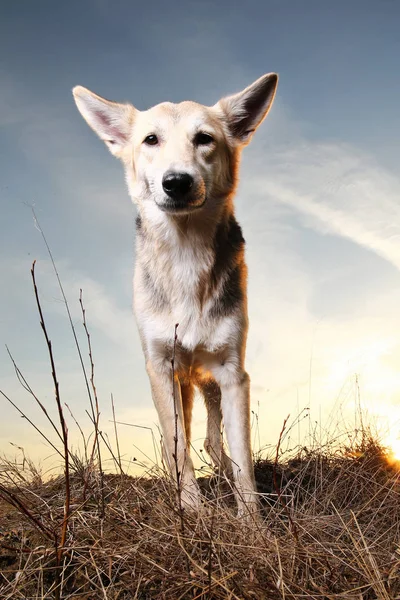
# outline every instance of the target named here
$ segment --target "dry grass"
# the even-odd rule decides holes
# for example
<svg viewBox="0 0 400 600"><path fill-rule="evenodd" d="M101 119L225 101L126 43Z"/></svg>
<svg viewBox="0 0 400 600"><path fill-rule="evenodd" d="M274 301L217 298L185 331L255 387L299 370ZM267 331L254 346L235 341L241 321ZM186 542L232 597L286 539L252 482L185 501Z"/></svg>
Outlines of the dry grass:
<svg viewBox="0 0 400 600"><path fill-rule="evenodd" d="M53 261L79 355L88 398L88 413L93 431L87 437L77 422L83 441L83 458L70 450L63 401L60 396L52 344L46 328L33 268L32 273L36 300L51 366L59 423L53 422L44 406L31 388L11 356L18 379L49 423L49 432L42 432L4 392L0 393L30 424L62 461L63 475L45 481L34 464L25 457L19 462L2 459L0 463L0 598L5 600L52 599L118 600L275 599L400 599L400 525L399 470L389 460L386 452L363 425L346 447L335 440L285 453L281 448L287 432L284 424L273 460L257 458L255 468L262 506L260 520L236 518L231 485L215 476L199 478L204 495L204 509L195 515L179 508L179 491L160 465L135 478L125 475L120 453L113 405L116 441L112 444L99 427L99 413L94 373L94 362L83 302L80 295L84 330L88 341L89 370L87 374L66 299ZM105 473L102 452L112 457L114 473Z"/></svg>
<svg viewBox="0 0 400 600"><path fill-rule="evenodd" d="M71 475L70 510L67 537L59 566L53 538L62 529L65 501L65 478L61 476L45 483L33 468L3 462L0 513L0 598L55 598L57 593L59 598L111 599L221 599L320 598L389 599L400 598L400 555L398 551L400 521L399 476L397 469L389 464L384 450L367 435L354 452L303 451L295 458L277 463L259 459L255 466L263 503L263 516L259 523L236 518L228 484L215 478L199 479L205 494L204 510L199 514L178 514L174 486L161 472L137 478L120 475L104 475L102 491L98 471L84 464ZM105 500L104 518L101 513L103 496Z"/></svg>

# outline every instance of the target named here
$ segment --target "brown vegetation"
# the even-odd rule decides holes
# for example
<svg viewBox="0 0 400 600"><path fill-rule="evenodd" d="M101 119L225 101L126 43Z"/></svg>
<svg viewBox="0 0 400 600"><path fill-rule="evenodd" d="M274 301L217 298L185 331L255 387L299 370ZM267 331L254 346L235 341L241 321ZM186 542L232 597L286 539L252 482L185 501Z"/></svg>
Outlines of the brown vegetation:
<svg viewBox="0 0 400 600"><path fill-rule="evenodd" d="M204 509L196 514L186 512L177 501L179 491L161 466L155 465L140 477L132 478L125 473L119 450L115 413L113 408L116 439L113 445L99 428L99 409L94 378L94 364L82 296L80 300L90 359L89 376L86 371L65 296L56 271L80 359L87 392L92 435L86 437L77 422L84 444L83 459L70 449L63 402L60 397L52 345L46 328L33 268L32 275L40 320L49 354L59 423L53 421L11 357L18 379L48 420L50 433L42 432L3 391L2 398L11 403L62 460L64 473L47 481L25 455L20 462L2 459L0 463L0 598L5 600L52 599L112 600L281 599L309 598L322 599L386 600L400 598L400 487L398 466L388 461L388 454L364 425L346 442L312 442L308 447L285 453L281 448L287 432L285 423L278 441L274 459L256 458L255 469L262 508L261 519L237 517L230 483L216 474L199 479L204 495ZM104 473L102 451L112 457L114 472Z"/></svg>
<svg viewBox="0 0 400 600"><path fill-rule="evenodd" d="M263 515L259 522L236 517L228 483L215 477L200 480L205 494L204 510L199 514L181 513L177 507L174 485L163 474L154 472L137 479L121 474L105 475L102 484L98 471L75 460L70 482L70 510L67 536L58 562L61 547L57 540L63 529L65 502L65 476L44 483L32 467L3 463L0 512L0 598L19 598L152 599L221 599L320 598L389 599L400 598L400 555L398 551L400 519L399 476L396 466L390 466L383 449L366 436L355 452L304 449L296 458L277 462L259 459L255 466L263 503Z"/></svg>

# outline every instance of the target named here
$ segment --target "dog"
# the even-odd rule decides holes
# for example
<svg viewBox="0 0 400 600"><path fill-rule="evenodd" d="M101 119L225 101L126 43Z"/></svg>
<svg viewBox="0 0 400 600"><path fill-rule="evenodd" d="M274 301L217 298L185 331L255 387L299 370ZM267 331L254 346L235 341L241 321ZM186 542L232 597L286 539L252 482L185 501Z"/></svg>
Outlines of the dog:
<svg viewBox="0 0 400 600"><path fill-rule="evenodd" d="M245 353L248 328L247 297L247 272L242 231L234 215L233 197L237 186L240 155L271 108L279 79L276 73L265 74L240 92L223 98L211 107L188 101L178 103L164 102L144 111L137 110L132 104L111 102L78 85L72 91L78 109L89 125L105 143L113 155L122 161L129 193L138 210L136 222L136 260L134 278L134 309L154 401L162 430L164 455L169 468L177 483L183 505L196 509L201 506L201 495L190 454L191 424L194 389L198 389L204 398L208 416L205 448L215 466L233 479L239 514L258 511L258 503L251 450L249 377L245 369ZM222 433L223 422L231 458L225 452Z"/></svg>

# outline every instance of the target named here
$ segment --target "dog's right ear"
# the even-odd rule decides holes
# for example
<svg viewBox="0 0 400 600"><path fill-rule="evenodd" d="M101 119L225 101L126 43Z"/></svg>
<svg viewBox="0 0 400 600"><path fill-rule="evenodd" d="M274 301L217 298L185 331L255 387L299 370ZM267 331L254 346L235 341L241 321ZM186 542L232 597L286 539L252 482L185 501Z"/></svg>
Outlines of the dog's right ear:
<svg viewBox="0 0 400 600"><path fill-rule="evenodd" d="M89 90L81 86L77 86L73 88L73 94L77 107L84 118L89 125L106 144L110 151L115 156L120 157L130 138L136 110L131 104L123 104L109 101L95 94Z"/></svg>

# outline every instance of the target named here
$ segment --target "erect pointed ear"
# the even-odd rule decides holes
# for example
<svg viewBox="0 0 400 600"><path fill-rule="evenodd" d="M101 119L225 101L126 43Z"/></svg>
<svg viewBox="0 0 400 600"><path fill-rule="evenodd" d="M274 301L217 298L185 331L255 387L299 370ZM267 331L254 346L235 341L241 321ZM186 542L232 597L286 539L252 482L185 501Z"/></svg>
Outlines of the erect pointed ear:
<svg viewBox="0 0 400 600"><path fill-rule="evenodd" d="M129 140L131 134L133 121L135 116L136 109L130 104L122 104L109 101L95 94L89 90L81 86L77 86L73 88L73 94L77 107L84 118L89 125L106 144L113 155L120 157L123 150Z"/></svg>
<svg viewBox="0 0 400 600"><path fill-rule="evenodd" d="M247 144L250 140L254 132L266 116L273 103L278 81L278 75L275 73L269 73L261 77L252 84L240 92L230 96L221 99L215 106L224 112L231 135L235 138L242 144Z"/></svg>

